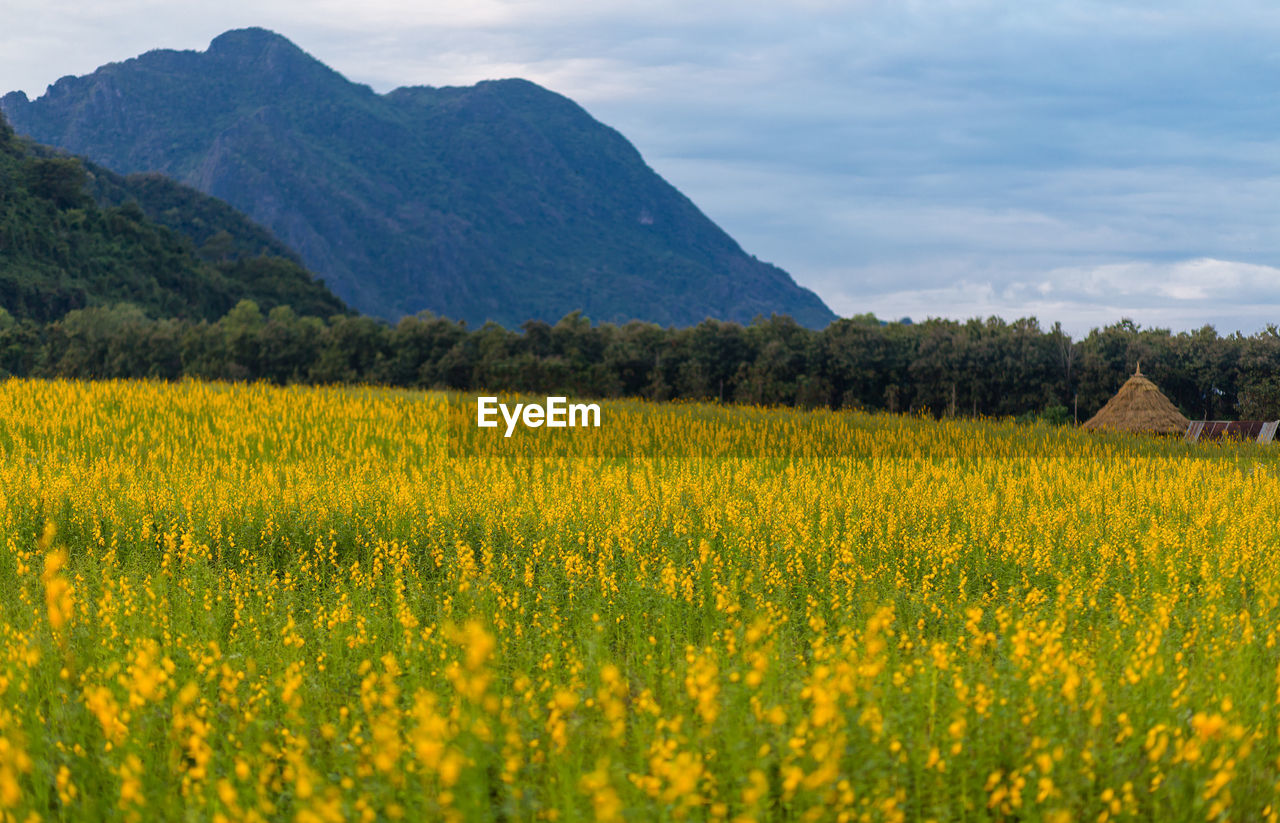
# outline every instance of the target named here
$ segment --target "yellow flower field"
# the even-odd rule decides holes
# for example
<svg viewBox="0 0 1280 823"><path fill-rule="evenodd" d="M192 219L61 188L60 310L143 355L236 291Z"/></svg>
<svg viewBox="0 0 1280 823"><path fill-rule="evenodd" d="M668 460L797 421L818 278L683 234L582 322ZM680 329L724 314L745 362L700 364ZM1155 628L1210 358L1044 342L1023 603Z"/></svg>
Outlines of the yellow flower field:
<svg viewBox="0 0 1280 823"><path fill-rule="evenodd" d="M0 806L4 820L1111 820L1276 820L1280 769L1280 463L1263 446L1197 446L1036 426L694 405L605 404L601 429L477 430L473 397L362 389L284 389L192 383L7 381L0 388Z"/></svg>

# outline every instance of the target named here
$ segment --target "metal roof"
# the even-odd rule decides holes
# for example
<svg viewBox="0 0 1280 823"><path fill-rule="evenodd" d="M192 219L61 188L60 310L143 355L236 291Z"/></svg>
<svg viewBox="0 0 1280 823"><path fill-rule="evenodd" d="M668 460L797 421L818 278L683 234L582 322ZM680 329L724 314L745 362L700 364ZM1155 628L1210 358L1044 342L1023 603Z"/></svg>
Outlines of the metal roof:
<svg viewBox="0 0 1280 823"><path fill-rule="evenodd" d="M1260 443L1269 443L1273 441L1280 421L1191 421L1183 438L1185 442L1254 441Z"/></svg>

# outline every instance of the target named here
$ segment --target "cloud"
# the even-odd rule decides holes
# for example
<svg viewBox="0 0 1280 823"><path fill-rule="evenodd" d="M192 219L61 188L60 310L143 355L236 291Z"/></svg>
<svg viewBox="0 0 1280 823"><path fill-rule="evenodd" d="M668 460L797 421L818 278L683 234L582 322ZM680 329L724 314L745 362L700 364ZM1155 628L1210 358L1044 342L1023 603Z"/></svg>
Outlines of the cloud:
<svg viewBox="0 0 1280 823"><path fill-rule="evenodd" d="M998 277L983 278L984 272L975 266L950 269L945 285L888 290L870 297L846 294L833 297L833 307L843 307L845 313L868 309L884 319L944 317L956 319L1000 317L1037 317L1045 326L1059 321L1067 331L1077 336L1127 317L1147 326L1185 330L1211 325L1222 331L1256 332L1277 321L1275 307L1280 304L1280 267L1208 258L1162 262L1133 261L1051 269L1041 279L1021 281ZM875 272L876 277L892 282L896 271L891 266ZM848 277L866 276L866 272L845 272Z"/></svg>
<svg viewBox="0 0 1280 823"><path fill-rule="evenodd" d="M1275 302L1280 299L1280 269L1274 267L1208 258L1202 258L1168 264L1141 262L1117 263L1094 267L1058 269L1050 273L1055 280L1088 296L1098 298L1121 296L1172 302L1183 301L1245 303L1252 301ZM1046 281L1042 292L1050 293L1058 289L1054 283Z"/></svg>

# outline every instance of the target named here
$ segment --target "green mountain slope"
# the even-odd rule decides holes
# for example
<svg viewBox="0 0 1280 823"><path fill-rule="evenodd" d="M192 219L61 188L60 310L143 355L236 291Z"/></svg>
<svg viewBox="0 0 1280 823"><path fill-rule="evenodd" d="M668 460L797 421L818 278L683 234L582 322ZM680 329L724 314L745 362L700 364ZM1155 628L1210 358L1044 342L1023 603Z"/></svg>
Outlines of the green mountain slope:
<svg viewBox="0 0 1280 823"><path fill-rule="evenodd" d="M118 174L96 164L82 160L89 174L89 192L101 206L121 206L131 200L137 201L149 218L189 238L196 244L202 258L215 262L264 255L300 262L296 254L269 231L223 201L204 194L158 173Z"/></svg>
<svg viewBox="0 0 1280 823"><path fill-rule="evenodd" d="M598 321L641 319L676 325L694 324L709 316L746 322L759 314L786 313L808 326L823 326L835 317L815 294L796 285L785 271L755 259L648 166L629 142L566 98L521 80L490 81L466 88L402 88L383 96L348 81L276 34L251 28L221 35L203 52L155 51L78 78L63 78L35 102L16 92L0 102L19 131L124 172L159 171L226 201L270 229L355 308L389 319L426 309L474 323L492 319L511 327L530 319L555 320L575 309Z"/></svg>
<svg viewBox="0 0 1280 823"><path fill-rule="evenodd" d="M253 299L264 309L287 303L300 313L326 315L347 311L345 305L295 261L271 255L280 244L241 216L229 217L221 211L230 209L193 190L184 195L174 183L162 186L166 199L143 191L143 181L130 181L97 168L93 174L79 160L61 156L18 139L0 116L0 306L16 317L45 321L56 319L73 309L119 302L134 303L152 316L219 318L241 299ZM193 241L149 218L141 203L167 211L177 224L206 219L210 234L204 247L227 251L219 260L202 260ZM256 233L268 239L258 251L249 250ZM203 211L182 212L183 202L200 204ZM92 194L99 194L105 202L119 205L99 205Z"/></svg>

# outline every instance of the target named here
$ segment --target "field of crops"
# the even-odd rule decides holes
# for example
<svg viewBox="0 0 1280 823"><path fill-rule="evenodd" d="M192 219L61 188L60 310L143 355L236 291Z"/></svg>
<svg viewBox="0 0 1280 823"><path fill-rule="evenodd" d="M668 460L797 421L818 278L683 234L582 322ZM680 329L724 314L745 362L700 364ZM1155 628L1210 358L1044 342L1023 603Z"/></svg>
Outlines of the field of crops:
<svg viewBox="0 0 1280 823"><path fill-rule="evenodd" d="M0 385L0 802L4 820L1014 820L1274 820L1280 768L1280 463L1260 446L1213 447L1000 423L686 405L605 404L601 429L477 430L474 397L374 390L10 381Z"/></svg>

